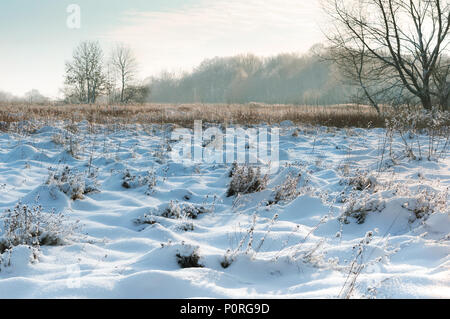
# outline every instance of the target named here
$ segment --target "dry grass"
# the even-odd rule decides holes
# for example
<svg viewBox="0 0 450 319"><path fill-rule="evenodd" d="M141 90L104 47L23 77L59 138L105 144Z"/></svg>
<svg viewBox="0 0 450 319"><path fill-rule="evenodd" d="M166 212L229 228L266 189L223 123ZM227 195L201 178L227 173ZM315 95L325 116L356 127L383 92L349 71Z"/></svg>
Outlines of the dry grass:
<svg viewBox="0 0 450 319"><path fill-rule="evenodd" d="M324 106L269 105L256 103L244 104L182 104L178 105L166 104L122 105L118 106L96 105L38 105L0 104L0 128L8 123L30 120L38 120L50 122L54 120L68 120L75 123L85 120L97 124L145 124L154 123L159 124L172 123L191 128L195 119L210 123L256 124L263 122L270 124L279 123L286 120L290 120L296 124L306 124L339 127L384 127L384 121L373 109L367 106L346 105Z"/></svg>

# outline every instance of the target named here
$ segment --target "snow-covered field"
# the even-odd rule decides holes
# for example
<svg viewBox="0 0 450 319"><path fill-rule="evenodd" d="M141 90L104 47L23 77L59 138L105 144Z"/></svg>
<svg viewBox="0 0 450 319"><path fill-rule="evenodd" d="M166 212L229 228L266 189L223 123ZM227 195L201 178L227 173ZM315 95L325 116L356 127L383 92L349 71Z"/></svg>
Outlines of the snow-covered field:
<svg viewBox="0 0 450 319"><path fill-rule="evenodd" d="M36 251L22 245L3 252L0 268L0 298L334 298L341 297L364 298L450 298L450 220L447 191L450 184L450 159L447 153L437 161L415 160L400 156L395 164L387 160L380 164L385 133L382 129L363 129L297 128L286 125L280 127L280 169L269 177L267 188L258 192L227 197L231 165L199 163L190 165L174 162L167 153L176 142L170 140L171 125L117 127L114 131L98 126L94 130L83 122L76 129L57 122L53 127L43 126L30 134L0 133L0 213L19 205L42 205L42 212L62 212L67 226L79 219L79 225L58 244L40 246ZM197 264L204 267L181 268L179 261ZM401 141L395 141L393 152L401 155ZM5 236L4 225L0 222L1 236ZM274 201L277 193L281 199Z"/></svg>

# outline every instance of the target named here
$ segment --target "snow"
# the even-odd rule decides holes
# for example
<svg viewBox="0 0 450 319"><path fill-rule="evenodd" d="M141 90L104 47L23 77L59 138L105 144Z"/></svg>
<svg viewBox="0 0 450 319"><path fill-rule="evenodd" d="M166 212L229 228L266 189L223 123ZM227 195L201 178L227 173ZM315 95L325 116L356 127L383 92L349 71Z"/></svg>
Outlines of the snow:
<svg viewBox="0 0 450 319"><path fill-rule="evenodd" d="M121 126L114 129L99 125L94 133L84 121L76 134L68 132L64 123L45 126L27 136L11 133L0 133L0 213L18 204L40 204L46 212L62 212L70 220L80 220L82 228L63 246L42 246L36 251L26 246L17 246L2 255L0 270L0 298L338 298L349 288L347 278L356 279L350 298L450 298L450 215L446 191L450 185L450 159L447 155L437 161L401 159L395 166L379 162L384 133L383 129L359 129L301 128L288 121L280 124L280 169L271 175L266 190L226 198L230 166L226 164L174 162L168 155L175 142L168 139L172 126L147 125ZM297 187L299 194L292 199L269 204L276 189L290 174L301 175ZM358 173L366 172L373 186L363 191L354 190L348 181ZM50 172L62 172L66 166L79 175L73 182L49 181ZM353 195L355 208L368 209L361 223L350 215L342 219ZM200 268L181 268L176 256L188 256L198 253ZM56 142L55 135L77 140L77 154L71 154L68 146ZM415 214L426 202L434 210L418 218ZM364 266L356 278L351 272L352 264ZM72 200L74 186L83 195ZM401 152L401 141L396 141L394 152ZM229 263L225 269L221 264L226 257ZM163 214L169 209L177 214Z"/></svg>

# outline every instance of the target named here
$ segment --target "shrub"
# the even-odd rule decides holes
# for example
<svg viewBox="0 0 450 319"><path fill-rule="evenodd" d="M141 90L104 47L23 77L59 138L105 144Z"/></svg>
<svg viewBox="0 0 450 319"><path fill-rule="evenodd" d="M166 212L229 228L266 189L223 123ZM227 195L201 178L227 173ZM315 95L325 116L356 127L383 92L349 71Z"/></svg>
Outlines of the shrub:
<svg viewBox="0 0 450 319"><path fill-rule="evenodd" d="M436 159L441 156L445 156L449 146L450 134L450 113L447 111L441 111L437 109L430 110L426 110L414 108L400 107L387 114L386 120L386 135L392 149L393 138L395 134L399 135L404 145L404 151L406 156L413 160L420 159L426 155L428 160ZM418 135L425 132L428 137L427 141L421 146ZM417 147L413 148L416 143Z"/></svg>
<svg viewBox="0 0 450 319"><path fill-rule="evenodd" d="M87 177L85 173L77 173L72 170L66 165L61 171L56 171L49 168L49 175L48 179L46 183L49 185L55 185L64 193L69 196L72 200L83 199L84 195L95 192L99 192L98 185L96 181L96 177L94 173L87 175Z"/></svg>
<svg viewBox="0 0 450 319"><path fill-rule="evenodd" d="M188 232L189 231L193 231L195 227L193 222L188 220L184 220L186 219L182 220L181 220L179 224L177 226L178 229L182 231Z"/></svg>
<svg viewBox="0 0 450 319"><path fill-rule="evenodd" d="M378 184L377 179L373 176L369 176L365 173L357 172L357 174L353 177L352 177L348 180L348 184L352 186L354 190L365 191L363 190L368 190L375 191Z"/></svg>
<svg viewBox="0 0 450 319"><path fill-rule="evenodd" d="M139 217L135 220L135 224L140 225L153 225L157 223L156 219L155 219L154 215L148 214L143 215L145 216Z"/></svg>
<svg viewBox="0 0 450 319"><path fill-rule="evenodd" d="M281 201L285 201L294 199L298 194L297 187L299 181L301 177L300 173L298 176L289 175L286 179L281 185L277 186L275 192L274 201L273 201L275 204Z"/></svg>
<svg viewBox="0 0 450 319"><path fill-rule="evenodd" d="M19 203L11 210L6 210L2 218L3 223L4 233L0 241L0 247L2 252L15 246L24 245L38 248L42 245L62 245L67 238L72 235L74 231L78 228L78 221L75 223L66 223L65 215L59 214L42 212L42 206L35 206L31 207L24 204Z"/></svg>
<svg viewBox="0 0 450 319"><path fill-rule="evenodd" d="M261 171L259 167L255 169L252 167L247 165L239 166L234 164L230 173L232 179L229 185L227 192L227 198L239 194L247 194L257 192L262 190L266 188L268 180L268 175L261 175Z"/></svg>
<svg viewBox="0 0 450 319"><path fill-rule="evenodd" d="M147 195L150 195L153 191L153 190L156 185L156 176L154 172L152 171L146 172L148 173L144 176L136 175L132 175L128 169L124 172L122 186L123 187L127 189L131 189L141 187L146 185L148 186Z"/></svg>
<svg viewBox="0 0 450 319"><path fill-rule="evenodd" d="M182 244L180 249L179 247L178 251L176 255L177 261L177 262L181 268L201 268L205 267L203 265L199 263L200 259L198 252L199 247L195 247L190 245Z"/></svg>
<svg viewBox="0 0 450 319"><path fill-rule="evenodd" d="M436 192L429 190L423 189L419 190L415 197L404 203L402 206L413 213L415 217L410 221L412 222L416 219L426 219L430 215L436 212L443 212L448 211L447 205L448 193L448 189L440 192Z"/></svg>
<svg viewBox="0 0 450 319"><path fill-rule="evenodd" d="M385 207L385 203L383 200L376 198L371 198L366 195L364 195L357 198L354 196L350 196L344 209L344 213L341 219L344 223L349 223L348 218L349 217L355 218L358 224L362 224L364 223L369 212L377 212L375 211L381 212Z"/></svg>
<svg viewBox="0 0 450 319"><path fill-rule="evenodd" d="M171 201L166 209L165 208L160 216L168 218L177 219L184 218L197 219L200 214L204 214L210 212L209 209L202 206L195 205L188 203L182 204L176 203L178 202Z"/></svg>

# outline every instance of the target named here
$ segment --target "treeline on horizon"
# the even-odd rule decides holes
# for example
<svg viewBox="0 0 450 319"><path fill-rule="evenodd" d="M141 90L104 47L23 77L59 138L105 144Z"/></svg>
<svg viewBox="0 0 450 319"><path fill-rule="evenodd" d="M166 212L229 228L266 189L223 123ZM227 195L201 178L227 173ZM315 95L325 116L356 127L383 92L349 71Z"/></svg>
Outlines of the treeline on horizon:
<svg viewBox="0 0 450 319"><path fill-rule="evenodd" d="M166 72L157 77L153 77L147 80L150 90L149 101L160 103L243 103L256 102L272 104L330 105L350 102L357 88L346 85L338 70L337 66L323 58L315 46L307 54L285 53L270 57L259 57L252 54L248 54L229 57L217 57L205 60L191 72L178 76Z"/></svg>
<svg viewBox="0 0 450 319"><path fill-rule="evenodd" d="M254 102L270 104L330 105L352 102L358 88L346 84L336 65L322 56L326 56L326 49L321 45L316 45L305 54L293 53L283 53L269 57L261 57L251 54L245 54L229 57L217 57L205 60L190 72L185 72L180 75L164 72L157 76L150 77L140 83L134 83L132 87L141 87L147 94L131 98L127 103L247 103ZM21 98L2 91L0 87L0 102L48 103L52 101L33 88ZM95 102L100 104L118 102L111 99L108 95L104 94ZM74 103L73 100L66 100L56 102Z"/></svg>

